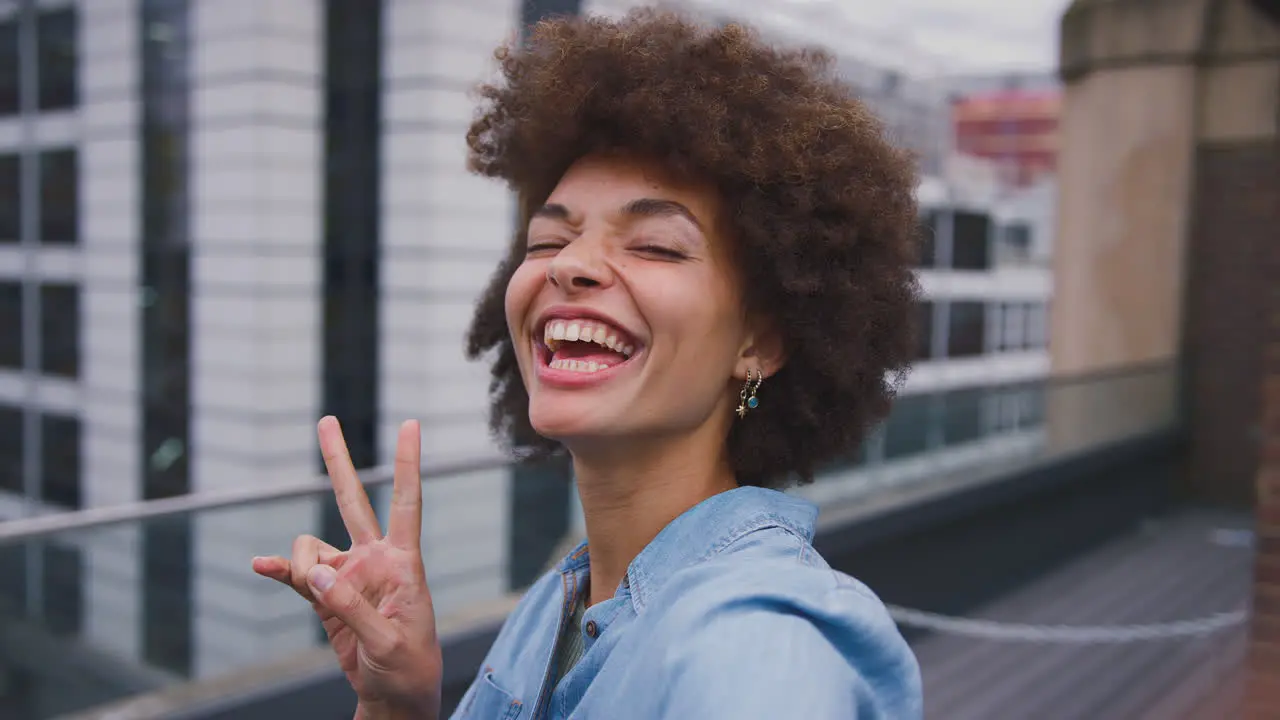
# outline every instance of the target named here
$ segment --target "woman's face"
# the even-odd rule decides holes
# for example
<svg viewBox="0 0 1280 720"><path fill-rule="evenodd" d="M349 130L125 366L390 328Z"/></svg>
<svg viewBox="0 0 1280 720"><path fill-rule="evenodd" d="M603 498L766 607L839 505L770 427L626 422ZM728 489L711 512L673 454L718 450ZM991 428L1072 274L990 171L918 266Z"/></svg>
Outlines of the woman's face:
<svg viewBox="0 0 1280 720"><path fill-rule="evenodd" d="M689 432L711 421L729 424L741 380L749 368L755 368L739 290L724 238L715 231L721 215L714 189L675 181L659 165L632 158L593 155L573 165L529 223L527 254L508 285L505 304L507 321L530 400L530 420L534 430L575 450L599 439L633 438L650 440Z"/></svg>

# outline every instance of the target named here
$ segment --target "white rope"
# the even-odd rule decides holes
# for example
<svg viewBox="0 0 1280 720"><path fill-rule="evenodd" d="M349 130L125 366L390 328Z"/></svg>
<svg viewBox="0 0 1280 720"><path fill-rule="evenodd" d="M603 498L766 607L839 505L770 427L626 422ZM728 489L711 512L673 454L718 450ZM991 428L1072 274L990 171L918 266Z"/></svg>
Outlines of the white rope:
<svg viewBox="0 0 1280 720"><path fill-rule="evenodd" d="M1108 644L1204 636L1243 624L1248 618L1246 610L1218 613L1194 619L1162 623L1109 626L1078 626L1022 624L949 616L897 606L888 605L889 614L900 624L909 627L990 640L1076 644Z"/></svg>

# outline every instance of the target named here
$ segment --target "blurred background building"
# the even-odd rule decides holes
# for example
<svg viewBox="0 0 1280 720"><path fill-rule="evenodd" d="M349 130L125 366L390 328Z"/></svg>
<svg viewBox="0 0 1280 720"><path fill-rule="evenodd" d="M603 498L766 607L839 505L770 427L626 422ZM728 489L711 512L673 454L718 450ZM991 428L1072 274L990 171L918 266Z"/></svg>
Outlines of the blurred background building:
<svg viewBox="0 0 1280 720"><path fill-rule="evenodd" d="M506 189L466 173L463 137L474 103L467 93L487 73L490 52L520 26L514 6L410 2L237 2L202 0L43 0L0 8L0 292L0 443L0 517L17 517L297 481L318 466L312 423L324 413L341 417L357 467L385 464L402 418L422 418L425 457L442 464L499 457L487 428L487 368L462 359L462 336L475 299L513 232L514 207ZM898 472L920 477L930 452L960 452L924 421L929 415L966 413L953 423L978 439L994 428L1033 428L1040 409L1019 391L993 403L980 387L1044 376L1052 217L1051 196L1007 187L994 162L952 157L950 112L937 61L876 40L828 4L798 4L792 13L694 2L682 7L711 19L752 21L781 42L822 46L837 57L839 70L885 121L890 135L918 154L922 167L921 360L893 422L867 446L862 462L888 473L896 460L914 460ZM263 640L247 628L233 656L202 640L201 621L222 636L221 614L255 612L257 583L228 588L223 576L266 547L283 547L298 531L343 538L341 520L318 504L253 527L155 526L88 549L50 545L39 556L10 558L15 599L101 635L109 645L200 675L233 663ZM451 584L437 604L497 595L540 571L547 548L504 538L511 491L550 494L565 508L558 533L570 537L575 502L559 471L538 470L513 487L503 468L471 474L448 499L448 515L471 520L473 582ZM446 573L458 555L444 548L451 528L428 524L429 565ZM808 491L827 499L866 489L846 468L849 482L829 482ZM616 14L635 4L587 4L590 11ZM299 643L311 643L309 617L298 612Z"/></svg>
<svg viewBox="0 0 1280 720"><path fill-rule="evenodd" d="M954 97L952 109L956 152L988 159L997 164L1003 181L1016 186L1026 186L1043 177L1053 175L1057 151L1057 135L1060 98L1057 88L1033 91L1010 89Z"/></svg>
<svg viewBox="0 0 1280 720"><path fill-rule="evenodd" d="M398 423L411 416L422 420L424 461L443 475L425 484L424 552L438 612L448 617L509 597L583 530L563 465L509 468L487 430L487 367L461 355L473 302L511 238L516 207L506 189L466 173L464 135L475 105L469 91L492 71L491 50L539 17L560 12L620 13L641 3L612 0L0 0L0 522L165 500L289 489L320 477L313 422L330 412L342 420L355 465L374 469L390 461ZM857 3L683 0L675 5L712 22L745 21L776 41L823 47L897 140L920 158L922 329L916 365L891 415L860 452L798 492L837 512L957 486L1000 469L1169 427L1181 406L1174 379L1180 246L1154 230L1187 195L1170 184L1155 149L1115 202L1154 213L1133 217L1082 191L1098 168L1084 146L1129 137L1104 122L1106 103L1044 71L970 74L904 40L860 25ZM0 717L43 717L134 692L217 677L312 650L319 638L310 610L246 570L249 556L285 549L296 534L313 533L340 544L346 532L324 493L294 493L273 501L108 525L0 547L0 686ZM1155 109L1112 119L1135 139L1174 116L1171 97L1148 88ZM1202 1L1222 9L1222 23L1245 23L1247 0ZM1246 367L1227 413L1205 417L1236 419L1245 415ZM1271 29L1259 23L1253 53L1272 63ZM932 598L885 575L889 598ZM1110 502L1092 523L1100 532L1128 500ZM1232 465L1239 488L1252 488L1251 465ZM1260 102L1219 88L1221 104ZM1197 467L1226 458L1229 437ZM1057 558L1044 538L1033 565ZM1072 159L1058 157L1067 136L1076 138ZM1220 422L1204 432L1238 431L1240 422ZM1115 216L1141 229L1116 235ZM1127 247L1115 270L1109 242Z"/></svg>

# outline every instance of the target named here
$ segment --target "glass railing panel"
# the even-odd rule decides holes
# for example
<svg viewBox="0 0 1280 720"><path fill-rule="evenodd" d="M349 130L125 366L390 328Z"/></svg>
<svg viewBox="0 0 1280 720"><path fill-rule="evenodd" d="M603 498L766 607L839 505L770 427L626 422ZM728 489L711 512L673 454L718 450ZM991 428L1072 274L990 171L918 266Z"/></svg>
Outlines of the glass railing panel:
<svg viewBox="0 0 1280 720"><path fill-rule="evenodd" d="M1072 379L1023 381L899 397L889 418L877 429L880 452L874 453L865 464L839 463L820 475L815 484L794 491L823 505L839 505L898 495L909 501L921 492L942 489L1075 453L1087 452L1143 434L1174 427L1178 420L1178 374L1174 365L1152 365L1116 372Z"/></svg>
<svg viewBox="0 0 1280 720"><path fill-rule="evenodd" d="M14 720L50 717L52 712L86 708L143 691L186 682L207 680L287 661L324 644L323 634L309 605L284 586L253 574L249 560L255 555L288 554L295 535L323 533L331 494L319 491L313 495L194 512L32 538L0 546L0 671L7 676L46 679L0 686L0 716ZM514 590L510 576L511 498L509 469L502 467L431 479L424 484L423 552L437 612L442 618L503 598ZM385 485L370 491L375 508L384 518L390 491ZM559 536L543 540L548 553L561 545ZM563 535L564 527L542 526L546 534ZM545 566L547 559L528 558L528 562Z"/></svg>
<svg viewBox="0 0 1280 720"><path fill-rule="evenodd" d="M1065 454L1115 442L1154 430L1173 426L1178 422L1179 402L1179 379L1177 367L1171 365L1151 365L1138 370L1126 371L1054 384L1049 387L1040 410L1044 415L1048 436L1048 454Z"/></svg>

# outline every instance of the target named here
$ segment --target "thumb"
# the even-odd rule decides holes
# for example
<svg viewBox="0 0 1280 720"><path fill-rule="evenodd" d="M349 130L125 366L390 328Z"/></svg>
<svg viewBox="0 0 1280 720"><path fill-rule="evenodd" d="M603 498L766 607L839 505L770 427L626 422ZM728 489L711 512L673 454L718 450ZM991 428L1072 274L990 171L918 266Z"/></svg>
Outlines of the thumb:
<svg viewBox="0 0 1280 720"><path fill-rule="evenodd" d="M306 579L314 594L318 596L323 593L331 589L336 582L337 578L337 574L336 570L329 566L321 564L317 564L310 569L307 574Z"/></svg>
<svg viewBox="0 0 1280 720"><path fill-rule="evenodd" d="M390 620L383 616L346 580L340 577L336 570L326 565L317 564L308 571L306 578L316 600L352 629L360 642L373 657L387 658L397 645L398 632Z"/></svg>

